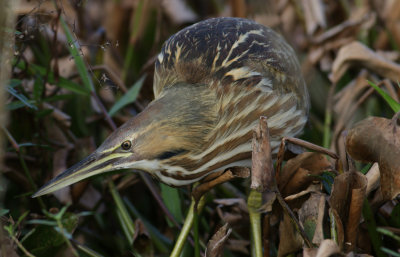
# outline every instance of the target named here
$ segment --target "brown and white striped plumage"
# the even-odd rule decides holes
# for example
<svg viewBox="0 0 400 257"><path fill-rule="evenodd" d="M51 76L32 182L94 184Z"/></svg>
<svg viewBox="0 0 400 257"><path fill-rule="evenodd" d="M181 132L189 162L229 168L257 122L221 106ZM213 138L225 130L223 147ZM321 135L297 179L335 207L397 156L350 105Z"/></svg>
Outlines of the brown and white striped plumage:
<svg viewBox="0 0 400 257"><path fill-rule="evenodd" d="M196 84L204 89L211 102L213 113L204 113L211 116L206 133L198 133L197 148L182 156L178 155L161 161L160 170L153 173L163 182L173 185L182 185L194 182L212 172L234 165L250 166L252 130L257 123L260 116L267 116L271 137L271 146L275 152L282 136L295 136L301 132L307 120L309 104L308 94L295 53L282 37L270 29L249 20L234 18L215 18L197 23L178 32L167 41L157 59L154 78L154 91L156 100L161 97L173 87L180 83L184 86L188 84ZM199 97L194 93L193 98Z"/></svg>
<svg viewBox="0 0 400 257"><path fill-rule="evenodd" d="M251 166L251 143L252 131L261 116L267 116L272 148L275 152L282 136L294 136L301 132L307 120L309 101L308 93L294 51L281 37L270 29L249 20L232 18L217 18L203 21L179 31L166 42L156 61L154 80L154 88L155 100L148 105L145 110L125 123L110 135L98 149L80 162L60 174L40 189L35 196L49 193L91 176L118 169L137 169L146 171L167 184L175 186L187 185L203 178L212 172L222 170L231 166Z"/></svg>

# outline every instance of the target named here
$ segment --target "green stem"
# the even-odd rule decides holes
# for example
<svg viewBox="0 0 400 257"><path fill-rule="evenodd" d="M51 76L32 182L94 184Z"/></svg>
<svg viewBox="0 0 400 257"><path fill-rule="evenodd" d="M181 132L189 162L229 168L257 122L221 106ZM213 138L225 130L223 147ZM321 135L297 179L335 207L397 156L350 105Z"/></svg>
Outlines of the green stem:
<svg viewBox="0 0 400 257"><path fill-rule="evenodd" d="M375 252L375 256L381 257L386 256L382 251L382 244L383 244L381 236L377 231L376 223L373 212L367 199L365 199L364 202L362 211L363 215L367 228L369 236L371 239L372 246Z"/></svg>
<svg viewBox="0 0 400 257"><path fill-rule="evenodd" d="M331 114L329 110L328 109L330 108L327 108L325 115L324 127L323 140L323 147L328 148L329 148L331 137L331 133L330 129L331 123Z"/></svg>
<svg viewBox="0 0 400 257"><path fill-rule="evenodd" d="M262 202L262 197L261 193L256 191L252 189L250 192L248 199L247 205L248 205L251 227L251 240L252 244L251 251L251 255L254 257L263 257L262 248L261 224L261 215L259 211L260 206L261 208Z"/></svg>
<svg viewBox="0 0 400 257"><path fill-rule="evenodd" d="M119 215L120 220L122 228L130 244L133 244L133 239L135 232L135 227L134 222L131 218L115 186L113 181L111 180L110 180L108 185L112 196L117 207L117 215Z"/></svg>
<svg viewBox="0 0 400 257"><path fill-rule="evenodd" d="M62 237L63 235L64 240L69 248L70 248L74 256L80 257L79 256L79 255L75 248L74 248L69 240L65 235L66 230L65 230L61 221L61 217L60 219L57 219L57 224L61 232Z"/></svg>
<svg viewBox="0 0 400 257"><path fill-rule="evenodd" d="M12 239L17 245L26 256L31 257L36 257L28 251L19 241L13 234L11 237Z"/></svg>
<svg viewBox="0 0 400 257"><path fill-rule="evenodd" d="M193 225L195 217L194 213L195 201L196 200L192 199L190 207L183 226L181 231L176 242L173 250L171 253L170 257L179 257L182 251L183 247L187 240L187 238ZM205 201L203 195L199 201L197 208L197 213L200 213L202 209L204 206Z"/></svg>
<svg viewBox="0 0 400 257"><path fill-rule="evenodd" d="M27 178L34 192L36 192L37 191L37 187L33 180L32 176L31 175L24 159L21 153L21 152L16 153L18 154L19 160L22 167L24 171L25 175ZM38 197L37 199L42 209L46 209L46 207L41 197Z"/></svg>
<svg viewBox="0 0 400 257"><path fill-rule="evenodd" d="M195 257L200 257L200 247L199 242L198 219L198 213L194 212L194 253Z"/></svg>

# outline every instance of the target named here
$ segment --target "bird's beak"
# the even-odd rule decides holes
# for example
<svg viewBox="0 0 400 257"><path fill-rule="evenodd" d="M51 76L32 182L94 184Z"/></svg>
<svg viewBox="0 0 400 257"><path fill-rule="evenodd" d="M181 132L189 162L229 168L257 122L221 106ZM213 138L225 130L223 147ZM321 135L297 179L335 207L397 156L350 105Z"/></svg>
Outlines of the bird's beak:
<svg viewBox="0 0 400 257"><path fill-rule="evenodd" d="M35 193L32 197L36 197L53 192L57 190L92 176L122 168L115 164L126 157L126 154L120 153L100 153L96 151L84 159L71 167L54 178L47 183Z"/></svg>

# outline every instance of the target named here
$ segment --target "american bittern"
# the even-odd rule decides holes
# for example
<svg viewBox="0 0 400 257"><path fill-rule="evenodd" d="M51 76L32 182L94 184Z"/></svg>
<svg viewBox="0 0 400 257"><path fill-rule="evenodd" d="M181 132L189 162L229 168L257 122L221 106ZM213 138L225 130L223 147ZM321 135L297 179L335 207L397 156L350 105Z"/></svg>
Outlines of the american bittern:
<svg viewBox="0 0 400 257"><path fill-rule="evenodd" d="M261 115L268 117L271 143L271 149L275 152L282 136L294 136L301 132L307 120L309 105L309 97L294 50L274 31L250 20L234 18L214 18L197 23L178 32L166 41L155 63L154 88L155 100L150 103L145 110L114 131L96 151L56 177L39 190L34 196L46 194L91 176L109 171L121 169L132 169L146 171L168 185L177 186L187 185L200 180L211 173L233 166L244 166L251 167L251 143L252 131Z"/></svg>

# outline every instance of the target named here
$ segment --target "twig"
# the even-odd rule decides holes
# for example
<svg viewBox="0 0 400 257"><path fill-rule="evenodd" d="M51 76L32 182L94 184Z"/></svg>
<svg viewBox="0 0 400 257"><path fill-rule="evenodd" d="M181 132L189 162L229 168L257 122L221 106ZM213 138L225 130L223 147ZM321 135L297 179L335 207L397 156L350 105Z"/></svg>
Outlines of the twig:
<svg viewBox="0 0 400 257"><path fill-rule="evenodd" d="M35 257L35 255L31 254L21 243L14 235L10 235L12 240L13 240L25 255L29 257Z"/></svg>
<svg viewBox="0 0 400 257"><path fill-rule="evenodd" d="M328 149L314 144L297 138L284 137L283 139L282 137L281 143L277 157L276 169L276 173L275 178L279 177L279 172L280 174L283 159L283 155L285 150L285 146L286 142L289 142L306 148L310 150L316 151L327 155L331 157L336 160L338 160L339 156L334 152Z"/></svg>
<svg viewBox="0 0 400 257"><path fill-rule="evenodd" d="M287 204L283 198L280 192L276 186L275 191L276 197L283 209L286 213L291 219L291 220L295 226L297 231L299 232L302 237L308 248L312 248L314 246L308 238L307 235L304 230L297 218L293 212Z"/></svg>
<svg viewBox="0 0 400 257"><path fill-rule="evenodd" d="M91 95L95 101L98 105L101 110L102 113L105 119L113 131L117 129L117 128L114 122L108 114L107 110L106 109L97 95L95 91L91 91Z"/></svg>
<svg viewBox="0 0 400 257"><path fill-rule="evenodd" d="M118 88L120 88L123 93L126 93L128 90L125 85L123 81L120 78L111 68L106 65L102 64L103 65L96 65L92 67L92 69L93 71L98 70L104 70L110 77L113 82L117 84Z"/></svg>
<svg viewBox="0 0 400 257"><path fill-rule="evenodd" d="M7 138L15 150L17 154L21 165L23 170L24 170L25 175L28 180L29 184L30 184L33 191L37 191L37 187L31 175L22 153L20 151L20 147L19 145L8 130L8 129L3 126L1 126ZM37 198L40 205L42 209L46 208L46 207L44 203L40 197L38 198Z"/></svg>

